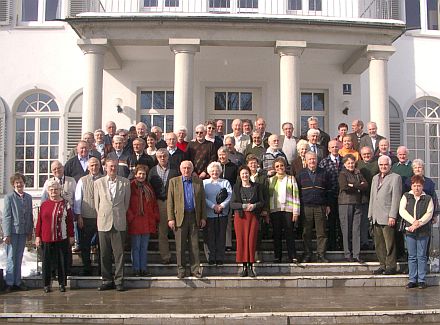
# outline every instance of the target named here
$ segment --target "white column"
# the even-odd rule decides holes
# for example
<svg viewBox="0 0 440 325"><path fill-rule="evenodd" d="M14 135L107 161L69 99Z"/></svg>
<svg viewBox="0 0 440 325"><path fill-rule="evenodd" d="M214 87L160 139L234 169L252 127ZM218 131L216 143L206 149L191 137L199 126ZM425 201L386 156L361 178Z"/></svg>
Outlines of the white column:
<svg viewBox="0 0 440 325"><path fill-rule="evenodd" d="M175 56L174 96L174 127L185 126L188 130L189 135L191 134L193 127L193 98L194 76L194 59L195 53L200 51L200 39L169 39L169 45Z"/></svg>
<svg viewBox="0 0 440 325"><path fill-rule="evenodd" d="M306 46L306 41L276 41L276 47L275 51L279 54L280 58L280 123L289 122L293 123L295 129L295 133L299 132L300 124L300 82L299 63L300 57Z"/></svg>
<svg viewBox="0 0 440 325"><path fill-rule="evenodd" d="M368 45L367 50L367 56L369 60L369 76L370 98L370 121L376 122L378 129L378 133L388 139L390 135L389 128L389 105L388 82L388 73L387 68L388 58L395 52L395 48L391 46Z"/></svg>
<svg viewBox="0 0 440 325"><path fill-rule="evenodd" d="M97 129L102 127L102 102L104 55L107 49L107 40L101 39L97 40L79 40L78 45L83 51L85 58L85 77L83 91L82 124L82 133L89 131L92 132Z"/></svg>

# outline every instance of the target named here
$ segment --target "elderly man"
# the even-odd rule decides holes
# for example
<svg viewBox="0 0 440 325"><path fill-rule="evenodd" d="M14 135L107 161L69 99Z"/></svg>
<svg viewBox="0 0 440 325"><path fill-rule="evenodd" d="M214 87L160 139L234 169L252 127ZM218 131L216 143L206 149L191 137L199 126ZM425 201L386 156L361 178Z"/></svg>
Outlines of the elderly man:
<svg viewBox="0 0 440 325"><path fill-rule="evenodd" d="M309 140L308 139L308 131L312 129L319 130L320 138L319 136L318 144L321 145L324 150L323 156L325 156L329 153L327 152L328 144L329 140L330 142L330 136L325 132L321 129L319 127L319 119L313 116L308 118L307 123L308 121L308 129L301 134L301 139Z"/></svg>
<svg viewBox="0 0 440 325"><path fill-rule="evenodd" d="M132 141L129 136L129 131L126 129L119 129L116 131L116 135L118 135L122 137L123 139L123 152L128 154L131 155L133 151L132 146Z"/></svg>
<svg viewBox="0 0 440 325"><path fill-rule="evenodd" d="M319 167L320 167L327 171L330 182L329 199L330 212L328 216L328 249L331 250L342 249L342 236L339 219L338 197L339 193L339 185L338 180L339 174L343 167L342 158L339 154L337 140L330 140L328 147L330 154L319 162Z"/></svg>
<svg viewBox="0 0 440 325"><path fill-rule="evenodd" d="M157 149L162 148L166 148L167 146L166 141L163 139L162 138L163 131L162 130L159 126L154 126L151 128L151 132L155 134L157 139L156 146Z"/></svg>
<svg viewBox="0 0 440 325"><path fill-rule="evenodd" d="M238 167L244 164L245 162L245 158L243 154L239 152L235 149L235 138L233 137L228 136L224 138L225 147L227 148L228 152L228 159Z"/></svg>
<svg viewBox="0 0 440 325"><path fill-rule="evenodd" d="M89 174L81 178L78 182L75 192L75 197L74 212L77 218L78 227L81 229L81 256L83 264L83 268L81 275L87 276L91 275L91 263L90 252L92 239L97 233L97 215L94 203L94 182L98 179L102 177L100 161L97 158L93 157L88 160L88 166Z"/></svg>
<svg viewBox="0 0 440 325"><path fill-rule="evenodd" d="M115 135L116 130L116 126L115 122L111 121L108 121L105 126L107 133L104 137L104 140L105 144L110 145L112 144L112 140L114 135Z"/></svg>
<svg viewBox="0 0 440 325"><path fill-rule="evenodd" d="M175 130L175 132L177 136L177 142L176 146L181 150L184 152L186 152L188 144L189 143L185 140L187 135L187 128L183 126L181 126Z"/></svg>
<svg viewBox="0 0 440 325"><path fill-rule="evenodd" d="M171 178L179 176L179 170L169 163L169 152L163 148L159 148L156 153L156 158L158 162L157 166L152 167L148 175L148 180L154 190L159 208L160 220L158 230L159 250L163 265L164 264L171 264L171 256L169 248L168 235L167 201L167 195L169 182ZM172 134L170 132L166 135Z"/></svg>
<svg viewBox="0 0 440 325"><path fill-rule="evenodd" d="M85 132L82 136L82 140L86 141L87 145L87 148L91 156L99 157L100 155L99 151L96 150L95 141L95 137L93 132ZM76 148L73 148L69 153L67 157L67 161L73 157L77 156L77 152Z"/></svg>
<svg viewBox="0 0 440 325"><path fill-rule="evenodd" d="M245 134L251 137L253 129L252 121L248 119L243 119L242 122L242 126L243 134Z"/></svg>
<svg viewBox="0 0 440 325"><path fill-rule="evenodd" d="M375 247L376 252L380 265L380 267L372 273L377 274L382 274L391 275L396 273L397 266L396 259L396 252L394 228L399 209L400 199L402 195L402 181L400 176L391 171L391 159L387 156L382 156L378 158L379 174L375 175L372 180L370 197L368 215L369 220L373 223Z"/></svg>
<svg viewBox="0 0 440 325"><path fill-rule="evenodd" d="M317 157L316 153L308 151L305 156L307 167L301 170L296 177L300 193L300 197L304 213L303 226L304 254L302 262L306 263L311 261L312 257L312 236L313 224L315 226L317 241L317 261L321 263L329 263L325 255L327 247L326 220L330 212L330 188L331 190L330 180L327 171L318 166Z"/></svg>
<svg viewBox="0 0 440 325"><path fill-rule="evenodd" d="M378 144L379 149L378 153L375 155L378 157L385 155L391 158L393 164L397 163L399 161L397 157L390 151L390 143L388 139L384 138L379 141L379 146Z"/></svg>
<svg viewBox="0 0 440 325"><path fill-rule="evenodd" d="M166 148L169 154L169 162L173 169L179 170L180 163L184 160L185 154L185 152L184 152L177 147L177 137L175 133L171 132L170 132L165 135L165 139L167 146ZM156 156L157 158L157 153Z"/></svg>
<svg viewBox="0 0 440 325"><path fill-rule="evenodd" d="M222 139L224 138L224 120L220 119L218 120L216 120L216 135Z"/></svg>
<svg viewBox="0 0 440 325"><path fill-rule="evenodd" d="M118 162L118 167L117 174L122 177L127 178L128 178L130 174L129 161L130 155L128 152L124 152L124 138L116 134L113 138L113 143L112 143L114 150L107 155L107 159L109 159L114 160Z"/></svg>
<svg viewBox="0 0 440 325"><path fill-rule="evenodd" d="M364 147L360 149L361 157L362 159L356 163L356 166L367 181L369 187L365 197L362 202L362 213L360 229L360 237L361 250L367 250L371 248L368 236L369 234L369 224L368 215L369 197L371 190L371 186L372 180L375 175L379 173L379 168L377 162L377 160L374 156L370 147Z"/></svg>
<svg viewBox="0 0 440 325"><path fill-rule="evenodd" d="M235 143L235 148L238 152L243 153L246 148L246 147L250 142L250 137L247 135L243 134L242 129L242 123L240 119L234 119L232 122L232 126L233 132L228 134L224 136L224 140L227 137L234 137Z"/></svg>
<svg viewBox="0 0 440 325"><path fill-rule="evenodd" d="M252 133L252 143L248 144L244 152L244 155L246 159L248 155L254 155L259 159L257 160L262 161L263 156L266 151L266 149L263 144L261 135L259 131L255 129Z"/></svg>
<svg viewBox="0 0 440 325"><path fill-rule="evenodd" d="M155 164L154 159L149 155L144 152L145 146L146 146L145 141L141 138L134 138L132 145L133 149L133 153L128 157L128 164L130 172L128 178L133 180L134 176L134 171L137 165L141 164L142 165L146 165L150 170Z"/></svg>
<svg viewBox="0 0 440 325"><path fill-rule="evenodd" d="M367 146L371 148L374 155L377 155L379 151L379 141L385 138L377 133L377 124L374 122L369 122L367 125L368 135L361 138L359 145L360 148Z"/></svg>
<svg viewBox="0 0 440 325"><path fill-rule="evenodd" d="M308 142L309 150L317 154L318 164L326 155L327 149L324 149L322 145L319 144L320 135L321 135L319 130L317 129L312 129L314 128L307 130L307 138ZM328 144L329 140L328 142L327 140L327 146Z"/></svg>
<svg viewBox="0 0 440 325"><path fill-rule="evenodd" d="M223 147L223 139L217 136L215 130L216 128L215 121L211 120L207 120L209 121L205 121L206 132L205 139L208 141L212 142L214 145L214 150L217 151L222 145Z"/></svg>
<svg viewBox="0 0 440 325"><path fill-rule="evenodd" d="M268 142L269 146L264 154L263 153L262 162L263 170L266 172L268 177L275 175L275 171L273 167L273 161L278 157L282 157L285 159L286 163L286 167L288 166L287 159L286 155L281 150L279 144L279 136L275 134L273 134L269 136Z"/></svg>
<svg viewBox="0 0 440 325"><path fill-rule="evenodd" d="M262 138L263 144L267 149L269 146L268 140L271 135L271 133L266 131L266 122L262 117L258 117L255 122L255 130L258 130L260 133Z"/></svg>
<svg viewBox="0 0 440 325"><path fill-rule="evenodd" d="M73 207L74 201L75 189L77 184L74 178L69 176L65 176L64 172L65 170L63 166L60 161L56 160L51 163L51 170L53 177L49 177L45 182L43 186L43 190L41 199L41 203L48 199L48 194L47 190L49 181L54 180L60 183L62 191L61 192L61 196L69 203L71 207Z"/></svg>
<svg viewBox="0 0 440 325"><path fill-rule="evenodd" d="M95 148L97 152L101 155L96 158L100 158L102 162L104 158L106 158L107 154L113 150L113 148L111 144L107 144L104 142L105 134L103 130L102 129L98 129L94 131L95 144Z"/></svg>
<svg viewBox="0 0 440 325"><path fill-rule="evenodd" d="M207 167L210 162L217 160L217 156L214 147L213 143L205 139L206 131L206 127L202 124L198 124L195 129L195 140L191 141L188 145L185 159L190 160L193 165L193 170L197 176L201 179L209 178L207 171Z"/></svg>
<svg viewBox="0 0 440 325"><path fill-rule="evenodd" d="M124 246L127 226L126 219L126 213L128 209L131 194L130 183L127 179L117 175L118 161L110 159L106 159L106 166L107 175L99 179L94 182L94 206L97 212L97 226L99 237L101 260L101 267L102 285L97 289L101 291L114 289L116 284L116 290L120 291L124 291ZM112 255L113 255L115 266L115 275L113 280L112 271Z"/></svg>
<svg viewBox="0 0 440 325"><path fill-rule="evenodd" d="M148 128L146 124L142 122L140 122L135 125L136 129L137 137L141 138L146 142L148 132Z"/></svg>
<svg viewBox="0 0 440 325"><path fill-rule="evenodd" d="M83 140L80 140L77 145L76 149L78 154L67 161L64 167L64 173L66 176L73 177L77 183L82 176L86 176L88 172L87 165L88 161L93 155L89 154L88 146L87 142ZM100 159L100 155L95 158Z"/></svg>
<svg viewBox="0 0 440 325"><path fill-rule="evenodd" d="M362 138L368 136L368 134L363 132L363 130L364 124L362 120L357 120L357 119L352 121L352 133L349 133L352 139L353 147L355 150L360 152L361 146L360 148L360 143Z"/></svg>
<svg viewBox="0 0 440 325"><path fill-rule="evenodd" d="M180 168L181 176L172 178L169 183L167 204L168 222L168 226L175 232L177 263L177 276L180 280L185 277L185 254L188 245L189 247L191 273L194 277L201 278L202 276L200 269L199 250L199 241L198 234L199 228L205 227L207 218L206 211L205 193L202 181L198 178L192 175L194 166L191 161L182 161Z"/></svg>
<svg viewBox="0 0 440 325"><path fill-rule="evenodd" d="M297 154L296 145L297 147L297 139L293 135L294 128L293 124L289 122L286 122L282 124L282 128L284 135L280 135L279 140L280 138L280 146L282 150L285 154L286 155L288 164L291 165Z"/></svg>

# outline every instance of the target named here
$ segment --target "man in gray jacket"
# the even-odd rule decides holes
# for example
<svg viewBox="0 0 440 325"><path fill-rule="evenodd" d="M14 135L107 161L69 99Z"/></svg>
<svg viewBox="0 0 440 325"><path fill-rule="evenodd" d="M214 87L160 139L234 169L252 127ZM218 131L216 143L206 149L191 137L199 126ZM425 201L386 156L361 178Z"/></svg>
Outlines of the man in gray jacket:
<svg viewBox="0 0 440 325"><path fill-rule="evenodd" d="M391 275L396 273L396 252L394 230L395 225L398 214L400 199L402 195L402 184L401 177L391 171L392 160L387 156L382 156L378 158L379 174L375 175L372 180L368 217L373 224L374 230L374 237L376 254L380 263L380 267L372 273L377 274L382 274Z"/></svg>

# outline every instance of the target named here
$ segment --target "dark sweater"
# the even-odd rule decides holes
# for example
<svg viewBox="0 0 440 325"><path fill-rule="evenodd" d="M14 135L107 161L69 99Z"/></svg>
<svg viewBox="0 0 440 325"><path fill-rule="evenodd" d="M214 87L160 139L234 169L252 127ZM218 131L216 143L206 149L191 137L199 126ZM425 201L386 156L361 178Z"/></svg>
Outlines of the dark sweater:
<svg viewBox="0 0 440 325"><path fill-rule="evenodd" d="M304 205L311 205L316 206L329 205L330 183L328 174L323 168L317 167L315 174L315 181L313 182L309 175L309 169L305 168L300 171L296 177L297 183L299 188L300 194L301 203Z"/></svg>
<svg viewBox="0 0 440 325"><path fill-rule="evenodd" d="M157 171L158 165L155 165L150 171L148 175L148 181L152 187L155 193L157 199L163 201L167 199L167 196L169 180L174 177L179 176L179 172L175 169L174 168L170 168L167 180L166 179L166 184L164 185L162 180Z"/></svg>

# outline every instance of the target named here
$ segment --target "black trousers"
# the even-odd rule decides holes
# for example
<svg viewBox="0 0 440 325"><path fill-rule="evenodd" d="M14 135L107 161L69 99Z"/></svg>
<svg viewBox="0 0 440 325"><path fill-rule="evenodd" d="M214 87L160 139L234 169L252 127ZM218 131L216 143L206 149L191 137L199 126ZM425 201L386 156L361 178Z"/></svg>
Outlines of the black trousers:
<svg viewBox="0 0 440 325"><path fill-rule="evenodd" d="M43 278L44 286L49 286L51 282L52 269L53 261L56 262L56 265L58 273L58 281L60 285L66 285L67 279L68 260L69 246L68 239L58 242L42 242L42 274Z"/></svg>
<svg viewBox="0 0 440 325"><path fill-rule="evenodd" d="M209 261L224 261L225 257L226 232L228 220L228 216L221 216L216 218L207 218L207 243L209 250Z"/></svg>
<svg viewBox="0 0 440 325"><path fill-rule="evenodd" d="M81 240L80 238L81 246L81 256L83 264L83 269L86 273L91 271L91 259L90 255L91 245L91 241L94 235L97 234L97 220L94 218L83 218L83 227L81 230ZM98 259L99 261L99 256Z"/></svg>
<svg viewBox="0 0 440 325"><path fill-rule="evenodd" d="M288 254L288 258L290 259L296 258L295 237L294 227L294 223L292 220L292 213L283 211L279 211L270 214L270 216L273 227L274 251L275 259L282 259L282 235L284 229L284 234L286 242Z"/></svg>

